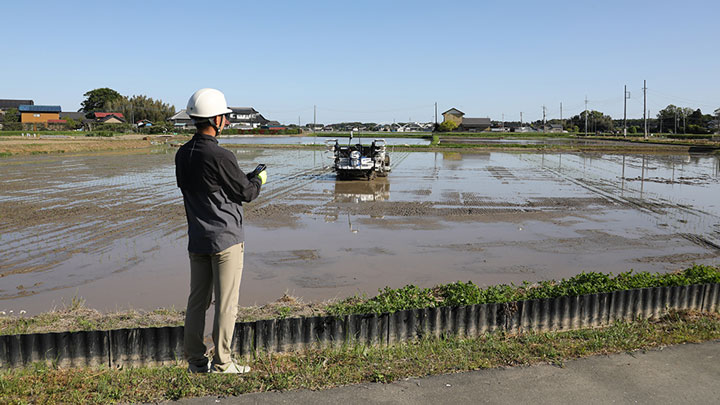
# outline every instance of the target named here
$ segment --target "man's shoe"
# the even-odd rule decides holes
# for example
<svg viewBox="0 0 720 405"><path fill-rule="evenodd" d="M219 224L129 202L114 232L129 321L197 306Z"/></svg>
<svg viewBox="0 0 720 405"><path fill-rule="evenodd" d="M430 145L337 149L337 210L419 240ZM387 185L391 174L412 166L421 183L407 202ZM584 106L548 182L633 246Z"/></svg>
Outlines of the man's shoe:
<svg viewBox="0 0 720 405"><path fill-rule="evenodd" d="M204 364L199 366L191 363L188 366L188 371L191 373L208 373L211 365L211 359L208 359L207 363Z"/></svg>
<svg viewBox="0 0 720 405"><path fill-rule="evenodd" d="M241 365L237 365L237 364L233 362L224 370L219 370L214 364L210 369L210 373L221 373L238 374L242 374L247 373L251 371L250 367Z"/></svg>

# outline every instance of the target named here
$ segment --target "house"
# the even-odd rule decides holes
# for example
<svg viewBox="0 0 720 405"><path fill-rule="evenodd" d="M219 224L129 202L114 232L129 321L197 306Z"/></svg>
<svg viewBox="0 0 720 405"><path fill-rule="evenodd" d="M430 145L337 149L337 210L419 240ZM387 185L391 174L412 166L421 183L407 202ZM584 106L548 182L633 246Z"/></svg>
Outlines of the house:
<svg viewBox="0 0 720 405"><path fill-rule="evenodd" d="M229 128L250 129L269 124L269 120L265 119L258 111L251 107L228 107L233 111L229 115L230 123Z"/></svg>
<svg viewBox="0 0 720 405"><path fill-rule="evenodd" d="M548 133L563 133L564 129L562 124L548 124L543 127L543 132Z"/></svg>
<svg viewBox="0 0 720 405"><path fill-rule="evenodd" d="M108 119L108 117L115 117L113 118L119 122L108 122L111 123L122 123L126 122L124 115L122 113L114 112L95 112L91 114L94 119Z"/></svg>
<svg viewBox="0 0 720 405"><path fill-rule="evenodd" d="M453 122L459 126L462 123L463 117L466 114L461 111L455 108L452 108L442 113L444 121L442 122L449 121Z"/></svg>
<svg viewBox="0 0 720 405"><path fill-rule="evenodd" d="M182 109L174 115L166 119L173 124L177 128L187 128L189 129L194 127L192 120L187 113L186 109Z"/></svg>
<svg viewBox="0 0 720 405"><path fill-rule="evenodd" d="M32 105L27 104L23 105L18 105L18 111L20 112L21 118L20 122L29 129L35 130L46 127L49 120L59 120L59 114L61 110L61 106L45 105Z"/></svg>
<svg viewBox="0 0 720 405"><path fill-rule="evenodd" d="M126 123L123 113L111 112L95 112L91 114L91 118L83 120L83 124L87 130L92 130L94 126L102 124L119 124Z"/></svg>
<svg viewBox="0 0 720 405"><path fill-rule="evenodd" d="M490 131L491 126L491 122L490 118L465 118L463 117L462 121L457 130L463 131L476 132Z"/></svg>
<svg viewBox="0 0 720 405"><path fill-rule="evenodd" d="M19 105L34 105L34 100L28 100L6 99L0 99L0 111L6 111L10 109L19 109Z"/></svg>
<svg viewBox="0 0 720 405"><path fill-rule="evenodd" d="M233 111L228 114L230 123L228 128L249 129L257 128L264 125L267 125L270 121L264 118L258 111L251 107L228 107ZM175 125L175 127L182 128L194 128L192 120L184 109L167 119Z"/></svg>
<svg viewBox="0 0 720 405"><path fill-rule="evenodd" d="M488 118L474 118L464 117L465 113L455 108L451 108L443 113L444 122L449 121L455 123L457 126L459 131L466 131L475 132L490 131L491 125L491 120Z"/></svg>
<svg viewBox="0 0 720 405"><path fill-rule="evenodd" d="M260 127L264 129L275 130L283 130L287 128L280 123L281 122L275 121L269 121L265 124Z"/></svg>

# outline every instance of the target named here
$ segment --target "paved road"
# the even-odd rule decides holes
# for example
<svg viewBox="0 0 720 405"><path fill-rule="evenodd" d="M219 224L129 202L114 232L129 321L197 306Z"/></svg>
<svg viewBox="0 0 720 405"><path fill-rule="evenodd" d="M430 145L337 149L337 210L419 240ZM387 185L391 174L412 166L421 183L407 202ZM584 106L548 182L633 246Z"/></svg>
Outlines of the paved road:
<svg viewBox="0 0 720 405"><path fill-rule="evenodd" d="M423 378L414 378L390 384L362 384L314 392L306 390L249 394L232 398L209 397L180 401L185 404L350 404L364 403L385 404L441 404L496 403L501 404L538 403L542 404L573 403L708 404L720 403L720 341L683 345L640 353L600 356L570 361L563 367L544 365L485 370Z"/></svg>

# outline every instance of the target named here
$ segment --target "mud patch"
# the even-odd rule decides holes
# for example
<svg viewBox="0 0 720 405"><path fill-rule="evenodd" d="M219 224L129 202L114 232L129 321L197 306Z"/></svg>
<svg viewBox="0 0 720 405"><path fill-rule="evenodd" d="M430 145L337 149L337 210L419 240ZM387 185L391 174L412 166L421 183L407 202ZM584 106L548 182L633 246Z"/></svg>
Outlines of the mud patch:
<svg viewBox="0 0 720 405"><path fill-rule="evenodd" d="M309 249L305 250L279 251L273 251L263 255L261 259L264 263L270 266L283 265L290 265L305 264L321 260L321 256L317 250L312 250Z"/></svg>
<svg viewBox="0 0 720 405"><path fill-rule="evenodd" d="M313 212L313 206L305 204L295 204L272 203L261 206L250 205L246 208L245 215L245 219L265 228L280 228L284 227L295 228L301 226L299 220L303 215L307 215Z"/></svg>
<svg viewBox="0 0 720 405"><path fill-rule="evenodd" d="M711 182L716 182L717 180L712 178L709 176L703 176L701 177L679 177L676 179L672 179L656 177L637 177L631 178L625 177L624 180L631 182L636 182L640 181L647 182L663 184L673 184L694 185L698 185L707 184Z"/></svg>
<svg viewBox="0 0 720 405"><path fill-rule="evenodd" d="M682 264L694 263L699 261L718 257L718 255L714 253L682 253L678 254L674 254L661 256L653 256L637 258L635 261L641 263L659 263Z"/></svg>
<svg viewBox="0 0 720 405"><path fill-rule="evenodd" d="M291 279L294 283L303 288L315 289L320 288L333 288L353 286L357 284L357 279L345 276L339 276L329 273L314 275L302 275L291 277Z"/></svg>
<svg viewBox="0 0 720 405"><path fill-rule="evenodd" d="M709 249L720 250L720 244L710 240L706 237L700 235L683 233L685 234L680 234L680 236L689 241L698 245Z"/></svg>
<svg viewBox="0 0 720 405"><path fill-rule="evenodd" d="M393 255L394 253L384 248L380 247L375 247L371 248L344 248L340 250L354 255L365 256L376 256L389 255Z"/></svg>

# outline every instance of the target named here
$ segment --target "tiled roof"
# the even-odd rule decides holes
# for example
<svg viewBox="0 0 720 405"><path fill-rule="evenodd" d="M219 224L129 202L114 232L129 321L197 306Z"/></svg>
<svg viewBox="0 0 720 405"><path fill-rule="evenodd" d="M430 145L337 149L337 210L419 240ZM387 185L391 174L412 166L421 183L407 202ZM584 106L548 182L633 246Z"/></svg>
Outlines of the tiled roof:
<svg viewBox="0 0 720 405"><path fill-rule="evenodd" d="M452 108L442 113L442 115L446 114L447 113L453 113L453 115L462 115L466 114L461 111L455 108Z"/></svg>
<svg viewBox="0 0 720 405"><path fill-rule="evenodd" d="M491 126L491 120L488 118L463 118L461 125L464 127L480 127L482 128Z"/></svg>
<svg viewBox="0 0 720 405"><path fill-rule="evenodd" d="M95 118L105 118L105 117L113 115L120 118L124 118L124 117L122 113L112 112L95 112L93 113Z"/></svg>
<svg viewBox="0 0 720 405"><path fill-rule="evenodd" d="M34 105L34 101L32 100L26 100L6 99L0 99L0 109L6 110L12 108L17 108L21 105Z"/></svg>

